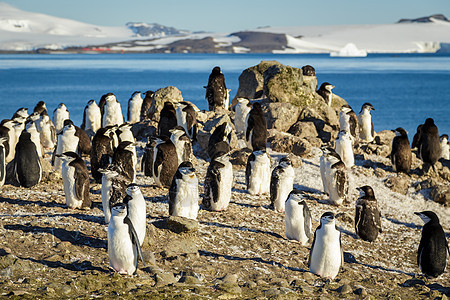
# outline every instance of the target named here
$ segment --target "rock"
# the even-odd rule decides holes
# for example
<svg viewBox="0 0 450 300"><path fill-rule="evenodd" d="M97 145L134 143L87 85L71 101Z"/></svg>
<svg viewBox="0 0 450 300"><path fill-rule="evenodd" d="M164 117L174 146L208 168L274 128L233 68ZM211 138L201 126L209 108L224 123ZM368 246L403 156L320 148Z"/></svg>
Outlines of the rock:
<svg viewBox="0 0 450 300"><path fill-rule="evenodd" d="M183 101L183 98L179 89L173 86L169 86L167 87L158 89L154 94L150 108L148 114L151 119L155 121L159 121L159 114L163 107L165 101L169 101L173 103L177 103Z"/></svg>
<svg viewBox="0 0 450 300"><path fill-rule="evenodd" d="M158 287L162 286L166 286L177 282L172 272L165 272L161 270L155 272L155 276L156 286Z"/></svg>
<svg viewBox="0 0 450 300"><path fill-rule="evenodd" d="M156 136L157 130L157 123L154 121L148 120L133 124L131 128L133 135L136 139L137 140L141 140L151 136Z"/></svg>
<svg viewBox="0 0 450 300"><path fill-rule="evenodd" d="M337 291L342 295L343 295L353 292L353 290L350 285L346 284L345 284L341 286L340 286Z"/></svg>
<svg viewBox="0 0 450 300"><path fill-rule="evenodd" d="M177 216L170 216L167 220L167 227L171 230L176 233L181 233L185 232L187 233L191 232L195 232L198 230L199 224L197 220L195 220L183 217Z"/></svg>
<svg viewBox="0 0 450 300"><path fill-rule="evenodd" d="M262 107L267 123L267 129L276 129L280 131L287 131L297 120L300 112L298 107L290 103L274 103L268 102L262 103Z"/></svg>
<svg viewBox="0 0 450 300"><path fill-rule="evenodd" d="M298 122L297 122L289 128L288 133L290 133L294 135L295 136L302 138L313 137L317 137L318 135L314 122L310 121L300 121Z"/></svg>
<svg viewBox="0 0 450 300"><path fill-rule="evenodd" d="M377 145L385 145L389 146L389 150L391 147L393 138L395 137L395 133L391 130L384 130L377 133L376 134L374 141Z"/></svg>
<svg viewBox="0 0 450 300"><path fill-rule="evenodd" d="M230 116L226 113L221 114L219 113L215 115L214 114L214 118L207 121L202 128L198 130L197 139L199 147L205 151L208 149L208 145L209 139L215 128L224 123L224 122L228 122L231 126L233 130L232 131L232 135L231 139L230 144L231 149L236 149L238 144L238 140L235 131L234 125L231 121Z"/></svg>
<svg viewBox="0 0 450 300"><path fill-rule="evenodd" d="M310 153L311 151L312 146L311 145L306 139L301 139L299 140L293 144L292 153L298 156L304 156Z"/></svg>
<svg viewBox="0 0 450 300"><path fill-rule="evenodd" d="M344 222L349 224L353 224L353 220L354 221L352 216L345 212L340 213L336 214L336 220L337 218L340 222Z"/></svg>
<svg viewBox="0 0 450 300"><path fill-rule="evenodd" d="M377 168L374 170L374 174L379 178L383 178L387 176L387 172L383 169L381 168Z"/></svg>
<svg viewBox="0 0 450 300"><path fill-rule="evenodd" d="M407 192L410 185L410 183L408 179L400 175L401 176L396 176L390 177L385 180L385 185L393 191L402 194L406 195Z"/></svg>
<svg viewBox="0 0 450 300"><path fill-rule="evenodd" d="M233 284L237 284L238 276L235 274L230 274L224 275L226 276L221 279L224 283L225 282Z"/></svg>
<svg viewBox="0 0 450 300"><path fill-rule="evenodd" d="M237 283L234 283L226 282L223 281L217 284L217 289L224 292L235 295L238 295L242 293L242 290Z"/></svg>
<svg viewBox="0 0 450 300"><path fill-rule="evenodd" d="M272 278L270 283L273 285L275 285L281 287L289 287L289 284L287 280L283 278Z"/></svg>
<svg viewBox="0 0 450 300"><path fill-rule="evenodd" d="M239 86L235 97L232 102L232 106L237 103L235 99L240 98L253 99L260 98L263 92L264 78L262 74L263 73L258 70L258 66L254 66L244 70L239 77L238 82L239 80Z"/></svg>
<svg viewBox="0 0 450 300"><path fill-rule="evenodd" d="M165 259L173 259L180 256L198 255L198 248L193 240L192 236L191 238L180 239L176 239L170 240L163 248L163 252L162 250L161 254Z"/></svg>
<svg viewBox="0 0 450 300"><path fill-rule="evenodd" d="M272 150L278 152L287 153L291 153L300 156L307 155L311 150L311 144L305 139L300 138L287 133L280 132L275 130L268 130L269 135L268 142Z"/></svg>
<svg viewBox="0 0 450 300"><path fill-rule="evenodd" d="M357 286L354 292L357 295L363 296L367 296L368 294L365 288L361 286Z"/></svg>
<svg viewBox="0 0 450 300"><path fill-rule="evenodd" d="M446 185L435 185L431 190L431 196L432 200L445 206L449 206L450 204L450 186Z"/></svg>

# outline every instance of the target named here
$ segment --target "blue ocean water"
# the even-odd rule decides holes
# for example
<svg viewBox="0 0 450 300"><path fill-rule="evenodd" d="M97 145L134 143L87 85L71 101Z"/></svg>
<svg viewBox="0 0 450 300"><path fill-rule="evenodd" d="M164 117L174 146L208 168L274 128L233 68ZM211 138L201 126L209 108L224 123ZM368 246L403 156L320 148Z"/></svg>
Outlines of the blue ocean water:
<svg viewBox="0 0 450 300"><path fill-rule="evenodd" d="M204 85L206 85L210 71L216 65L221 67L226 79L227 88L231 89L230 98L234 97L238 87L238 78L243 70L264 60L276 60L284 64L299 68L308 64L315 68L319 83L327 81L336 86L334 92L348 101L357 114L364 102L369 102L377 109L372 112L375 131L404 127L410 134L411 139L417 127L429 117L433 117L441 133L450 133L450 98L449 94L450 78L450 55L400 54L374 54L364 58L337 58L322 54L167 54L156 54L38 55L10 55L0 55L0 119L10 118L19 107L28 107L30 112L38 101L43 100L47 103L50 115L60 102L65 103L75 124L81 124L84 106L91 99L98 101L104 93L113 92L121 103L125 115L128 100L134 91L156 90L171 85L180 89L185 100L193 101L200 109L207 109Z"/></svg>

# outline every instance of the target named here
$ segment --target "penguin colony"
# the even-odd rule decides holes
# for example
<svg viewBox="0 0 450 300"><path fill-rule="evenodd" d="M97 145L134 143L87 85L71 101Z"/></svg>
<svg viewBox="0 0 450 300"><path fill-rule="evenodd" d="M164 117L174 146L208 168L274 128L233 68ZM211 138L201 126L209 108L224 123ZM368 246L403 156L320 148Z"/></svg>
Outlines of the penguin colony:
<svg viewBox="0 0 450 300"><path fill-rule="evenodd" d="M16 183L27 189L38 184L42 176L41 160L46 150L54 153L52 159L55 170L61 172L67 207L71 209L89 209L92 205L89 195L90 176L101 185L102 205L107 226L109 265L115 272L126 275L134 274L138 266L138 258L145 264L141 249L146 234L147 218L146 201L136 181L138 159L131 124L148 119L153 93L135 91L129 99L126 124L119 102L113 93L102 95L98 106L94 100L89 100L84 111L81 129L69 119L69 111L63 103L59 104L50 120L45 103L41 100L29 116L26 108L19 108L10 120L3 120L0 125L0 186L5 184L7 164L12 162ZM232 130L241 136L250 151L245 172L247 191L250 195L269 195L271 203L269 208L285 215L285 233L287 238L304 246L311 243L308 265L311 272L329 280L335 279L344 262L341 235L336 223L336 216L331 212L325 212L320 219L320 224L313 233L311 213L302 192L294 189L295 171L288 156L281 157L277 166L270 173L271 161L267 151L267 123L260 103L240 98L235 106L234 128L227 121L216 127L212 133L208 145L209 164L204 181L204 193L201 198L198 189L200 180L191 161L193 144L197 135L197 108L191 103L184 101L179 103L165 102L161 111L156 136L149 137L142 159L142 173L153 178L155 185L168 189L169 215L197 219L200 208L215 211L225 211L230 203L233 184L233 171L229 156ZM339 112L339 133L333 147L323 147L320 168L324 192L329 198L329 204L338 206L352 201L349 197L349 172L354 164L353 148L359 143L372 143L375 136L371 113L374 108L370 103L364 103L358 117L349 105L344 105ZM430 211L416 213L425 223L417 253L417 263L422 273L430 277L437 277L445 271L448 247L444 232L435 213ZM375 241L382 232L381 213L376 200L376 192L368 185L358 188L360 195L355 204L355 233L361 239L370 243ZM428 118L417 130L412 143L424 163L433 166L441 157L449 159L448 135L440 136L432 118ZM394 171L408 174L411 169L411 149L406 131L399 127L395 131L390 157ZM209 110L228 109L228 97L224 76L219 67L214 67L205 88ZM331 107L334 86L326 82L316 91ZM87 155L90 159L90 175L84 159ZM313 74L314 68L307 66L306 71Z"/></svg>

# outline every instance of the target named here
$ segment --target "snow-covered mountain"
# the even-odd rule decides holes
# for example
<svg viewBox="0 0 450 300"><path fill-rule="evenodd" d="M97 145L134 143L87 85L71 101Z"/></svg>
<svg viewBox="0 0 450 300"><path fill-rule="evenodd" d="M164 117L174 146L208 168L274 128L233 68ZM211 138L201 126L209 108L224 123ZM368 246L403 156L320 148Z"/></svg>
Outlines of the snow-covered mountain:
<svg viewBox="0 0 450 300"><path fill-rule="evenodd" d="M96 50L115 52L188 53L247 53L251 52L278 53L347 53L350 48L360 53L419 53L450 52L450 23L444 15L436 15L415 19L403 19L394 24L358 25L282 27L266 27L253 30L231 33L195 33L155 24L131 22L119 27L98 26L36 13L26 12L0 2L0 51L46 51L59 50L81 52Z"/></svg>

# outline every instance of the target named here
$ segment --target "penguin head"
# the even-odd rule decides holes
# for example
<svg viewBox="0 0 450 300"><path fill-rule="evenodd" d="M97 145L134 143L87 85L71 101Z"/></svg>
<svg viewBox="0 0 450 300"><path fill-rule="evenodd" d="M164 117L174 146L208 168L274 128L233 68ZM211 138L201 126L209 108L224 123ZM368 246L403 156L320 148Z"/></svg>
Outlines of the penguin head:
<svg viewBox="0 0 450 300"><path fill-rule="evenodd" d="M36 105L33 111L34 112L42 113L40 112L45 111L47 110L46 105L44 101L39 101Z"/></svg>
<svg viewBox="0 0 450 300"><path fill-rule="evenodd" d="M434 126L435 124L433 119L431 118L427 118L424 124L424 125L428 127L430 126Z"/></svg>
<svg viewBox="0 0 450 300"><path fill-rule="evenodd" d="M299 205L303 205L304 203L304 199L303 195L298 192L297 190L292 190L287 198L286 202L292 200L298 202Z"/></svg>
<svg viewBox="0 0 450 300"><path fill-rule="evenodd" d="M16 118L22 118L26 119L29 115L28 114L28 108L19 108L15 113L13 117L13 119Z"/></svg>
<svg viewBox="0 0 450 300"><path fill-rule="evenodd" d="M418 215L424 222L426 224L430 222L435 222L439 223L439 220L437 216L434 212L430 211L424 211L422 212L414 212L414 214Z"/></svg>
<svg viewBox="0 0 450 300"><path fill-rule="evenodd" d="M444 143L447 143L449 138L447 134L444 134L440 136L440 141Z"/></svg>
<svg viewBox="0 0 450 300"><path fill-rule="evenodd" d="M66 109L66 107L64 103L60 103L57 108L58 109Z"/></svg>
<svg viewBox="0 0 450 300"><path fill-rule="evenodd" d="M375 198L373 189L369 186L365 185L367 186L358 187L357 189L360 193L360 198L365 198L373 200L377 200Z"/></svg>
<svg viewBox="0 0 450 300"><path fill-rule="evenodd" d="M136 97L137 98L141 98L141 92L140 91L136 91L132 94L131 99L132 99Z"/></svg>
<svg viewBox="0 0 450 300"><path fill-rule="evenodd" d="M112 102L116 102L117 100L116 101L116 96L112 93L108 93L105 98L106 102L110 103Z"/></svg>
<svg viewBox="0 0 450 300"><path fill-rule="evenodd" d="M37 121L40 117L40 113L38 112L33 112L32 114L27 117L27 121Z"/></svg>
<svg viewBox="0 0 450 300"><path fill-rule="evenodd" d="M394 131L395 135L398 136L407 136L407 131L404 129L400 127L398 129L397 127Z"/></svg>
<svg viewBox="0 0 450 300"><path fill-rule="evenodd" d="M146 98L152 98L154 94L154 91L149 90L149 91L144 92L145 99Z"/></svg>
<svg viewBox="0 0 450 300"><path fill-rule="evenodd" d="M237 98L238 103L245 105L249 103L249 100L246 98Z"/></svg>
<svg viewBox="0 0 450 300"><path fill-rule="evenodd" d="M215 66L212 70L211 74L217 75L218 74L222 73L221 70L222 69L218 66Z"/></svg>
<svg viewBox="0 0 450 300"><path fill-rule="evenodd" d="M103 174L108 178L118 177L122 170L121 170L120 166L119 166L115 164L109 164L106 168L102 169L100 169L97 171Z"/></svg>
<svg viewBox="0 0 450 300"><path fill-rule="evenodd" d="M183 162L179 165L178 170L182 176L186 176L189 178L194 178L195 176L195 168L194 168L192 163L188 161L184 161L186 162Z"/></svg>
<svg viewBox="0 0 450 300"><path fill-rule="evenodd" d="M321 225L334 224L335 222L335 217L334 213L330 212L326 212L321 216L320 221Z"/></svg>
<svg viewBox="0 0 450 300"><path fill-rule="evenodd" d="M292 163L290 159L288 159L290 158L286 156L282 158L281 157L279 164L282 168L287 168L287 167L292 165Z"/></svg>
<svg viewBox="0 0 450 300"><path fill-rule="evenodd" d="M56 156L61 158L64 161L71 162L80 157L74 152L68 151L70 152L65 152L61 154L57 154Z"/></svg>
<svg viewBox="0 0 450 300"><path fill-rule="evenodd" d="M367 102L363 104L361 109L360 113L364 111L365 110L369 111L370 112L371 110L375 110L373 106L369 103Z"/></svg>
<svg viewBox="0 0 450 300"><path fill-rule="evenodd" d="M349 138L350 135L349 132L345 130L341 130L338 134L338 138L336 139Z"/></svg>
<svg viewBox="0 0 450 300"><path fill-rule="evenodd" d="M134 183L133 183L129 185L128 186L126 190L127 195L131 196L136 195L141 193L140 189L138 185Z"/></svg>
<svg viewBox="0 0 450 300"><path fill-rule="evenodd" d="M34 121L30 119L26 121L25 125L25 129L28 133L29 132L37 131L37 130L36 126L35 121Z"/></svg>
<svg viewBox="0 0 450 300"><path fill-rule="evenodd" d="M111 213L112 217L117 216L121 217L125 217L127 214L127 207L125 203L116 203L111 209Z"/></svg>
<svg viewBox="0 0 450 300"><path fill-rule="evenodd" d="M64 119L64 126L62 132L64 133L68 131L74 132L75 131L76 131L75 127L73 123L70 119L66 119L65 121Z"/></svg>
<svg viewBox="0 0 450 300"><path fill-rule="evenodd" d="M176 137L180 137L186 134L185 129L181 126L177 126L173 128L168 131L172 134L172 136Z"/></svg>
<svg viewBox="0 0 450 300"><path fill-rule="evenodd" d="M336 87L331 84L327 82L323 82L325 83L322 83L319 89L320 90L326 90L330 92L331 92L333 88L334 88Z"/></svg>
<svg viewBox="0 0 450 300"><path fill-rule="evenodd" d="M302 72L304 76L316 76L315 69L310 65L306 65L302 67Z"/></svg>

